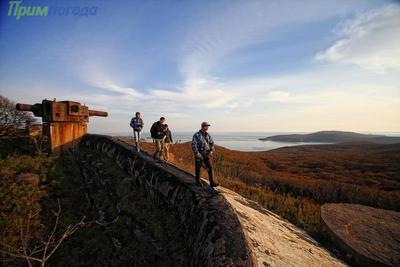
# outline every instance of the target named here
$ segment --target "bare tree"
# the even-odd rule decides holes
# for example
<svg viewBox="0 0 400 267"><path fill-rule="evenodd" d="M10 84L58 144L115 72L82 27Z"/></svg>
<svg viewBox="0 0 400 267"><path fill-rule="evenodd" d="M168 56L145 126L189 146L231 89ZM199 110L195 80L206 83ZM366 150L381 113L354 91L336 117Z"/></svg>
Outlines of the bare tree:
<svg viewBox="0 0 400 267"><path fill-rule="evenodd" d="M44 267L49 259L66 239L72 235L81 228L95 223L103 225L99 221L84 222L85 217L82 218L80 222L68 225L61 233L57 234L59 231L59 224L61 216L61 208L59 200L58 203L58 211L52 211L55 218L54 225L50 233L45 237L37 233L38 229L32 229L31 224L39 215L40 211L34 211L30 210L26 219L20 221L20 238L17 247L7 244L0 240L1 247L0 252L3 254L15 259L25 259L29 266L34 266L35 262L40 264L40 266Z"/></svg>
<svg viewBox="0 0 400 267"><path fill-rule="evenodd" d="M29 112L21 111L16 110L15 103L4 96L0 95L0 136L12 135L17 133L26 126L26 124L36 121L35 117Z"/></svg>

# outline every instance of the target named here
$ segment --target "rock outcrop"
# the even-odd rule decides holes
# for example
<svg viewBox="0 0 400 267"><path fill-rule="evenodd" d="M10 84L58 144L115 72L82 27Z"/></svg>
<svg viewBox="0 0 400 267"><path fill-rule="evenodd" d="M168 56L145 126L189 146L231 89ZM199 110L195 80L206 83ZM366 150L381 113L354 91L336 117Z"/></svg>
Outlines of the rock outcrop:
<svg viewBox="0 0 400 267"><path fill-rule="evenodd" d="M253 256L255 265L260 266L330 266L345 266L344 263L336 258L328 251L306 233L290 223L281 218L281 217L262 207L257 203L249 200L228 189L220 187L218 190L233 208L237 214L242 226L243 230L248 237L249 243Z"/></svg>
<svg viewBox="0 0 400 267"><path fill-rule="evenodd" d="M400 212L380 209L354 204L324 204L321 209L321 231L332 240L343 250L354 263L360 266L400 266Z"/></svg>
<svg viewBox="0 0 400 267"><path fill-rule="evenodd" d="M86 135L81 140L80 147L94 149L101 152L114 160L119 167L127 172L136 186L144 188L151 199L169 211L171 215L175 217L179 223L176 227L182 231L188 249L191 256L190 261L190 266L252 266L253 262L246 238L235 212L222 196L210 188L203 188L195 185L193 176L169 164L157 162L148 154L135 152L125 143L107 136L95 135Z"/></svg>

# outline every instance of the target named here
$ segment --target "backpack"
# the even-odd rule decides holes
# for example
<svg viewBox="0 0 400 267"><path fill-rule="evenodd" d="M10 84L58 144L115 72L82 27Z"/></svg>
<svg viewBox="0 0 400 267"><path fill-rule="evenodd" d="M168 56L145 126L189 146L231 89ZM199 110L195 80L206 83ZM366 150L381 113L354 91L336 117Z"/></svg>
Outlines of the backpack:
<svg viewBox="0 0 400 267"><path fill-rule="evenodd" d="M151 136L153 139L156 138L157 134L157 128L156 130L157 126L157 123L159 122L155 122L155 124L154 122L150 130Z"/></svg>

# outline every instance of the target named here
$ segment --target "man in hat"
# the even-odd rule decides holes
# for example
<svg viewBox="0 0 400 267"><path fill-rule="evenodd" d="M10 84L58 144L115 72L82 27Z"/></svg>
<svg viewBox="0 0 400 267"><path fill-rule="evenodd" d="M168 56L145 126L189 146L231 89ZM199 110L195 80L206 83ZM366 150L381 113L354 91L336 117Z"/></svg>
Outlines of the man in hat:
<svg viewBox="0 0 400 267"><path fill-rule="evenodd" d="M207 169L210 185L212 188L218 186L218 183L214 181L212 166L211 161L211 157L215 149L215 145L213 140L208 131L210 124L207 122L203 122L201 125L201 129L193 135L192 142L192 149L194 153L195 159L195 175L197 184L201 185L200 179L200 175L201 167L203 166Z"/></svg>
<svg viewBox="0 0 400 267"><path fill-rule="evenodd" d="M133 129L134 139L135 145L138 152L140 151L140 147L141 131L142 130L144 125L140 112L136 112L135 117L132 118L130 124L130 125Z"/></svg>

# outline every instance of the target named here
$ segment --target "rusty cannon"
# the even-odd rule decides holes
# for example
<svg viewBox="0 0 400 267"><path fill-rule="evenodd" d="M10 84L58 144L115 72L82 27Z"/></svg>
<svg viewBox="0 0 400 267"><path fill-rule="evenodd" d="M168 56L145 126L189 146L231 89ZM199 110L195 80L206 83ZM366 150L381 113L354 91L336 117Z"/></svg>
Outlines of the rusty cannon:
<svg viewBox="0 0 400 267"><path fill-rule="evenodd" d="M30 111L37 117L41 117L42 119L41 129L42 135L47 141L47 149L51 152L70 147L80 139L83 135L87 133L87 124L89 121L89 117L96 116L107 117L108 113L103 111L91 110L86 106L74 101L59 101L53 100L53 101L45 99L40 103L33 104L33 105L20 103L16 104L16 109L22 111Z"/></svg>

